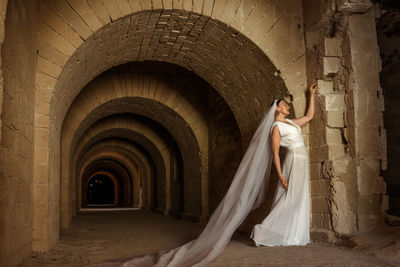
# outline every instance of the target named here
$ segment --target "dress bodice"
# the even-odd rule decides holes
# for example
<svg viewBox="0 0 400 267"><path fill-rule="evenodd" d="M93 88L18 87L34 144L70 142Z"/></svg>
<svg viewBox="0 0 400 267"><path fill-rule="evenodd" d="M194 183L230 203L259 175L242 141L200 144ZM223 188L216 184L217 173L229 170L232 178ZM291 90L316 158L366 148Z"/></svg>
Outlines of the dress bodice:
<svg viewBox="0 0 400 267"><path fill-rule="evenodd" d="M304 145L304 142L302 136L301 127L297 124L295 123L291 120L286 118L287 123L279 121L276 121L272 123L271 132L275 125L277 125L281 138L280 145L284 147L299 146Z"/></svg>

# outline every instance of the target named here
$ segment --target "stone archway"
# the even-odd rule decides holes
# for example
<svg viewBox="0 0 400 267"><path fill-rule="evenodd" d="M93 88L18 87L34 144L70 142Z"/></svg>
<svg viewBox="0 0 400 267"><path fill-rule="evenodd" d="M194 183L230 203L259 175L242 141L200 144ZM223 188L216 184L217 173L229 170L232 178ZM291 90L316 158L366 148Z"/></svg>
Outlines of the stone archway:
<svg viewBox="0 0 400 267"><path fill-rule="evenodd" d="M106 93L103 89L116 82L115 77L123 83L125 76L118 77L105 74L92 82L76 99L65 120L62 138L62 182L68 184L70 158L73 152L73 148L85 131L101 118L114 114L132 113L139 114L152 119L165 127L172 135L177 142L182 154L185 165L185 178L197 180L192 186L192 190L187 190L188 197L198 196L194 203L205 202L202 209L194 209L194 205L187 202L187 214L200 215L206 211L206 197L201 195L193 188L206 187L208 143L203 115L192 105L178 94L160 78L157 88L150 84L149 89L154 91L155 97L151 97L149 93L141 87L134 86L135 77L127 76L132 87L128 86L124 89L119 89ZM67 226L70 219L68 215L63 222L63 227ZM93 103L92 99L102 99ZM137 85L144 79L138 79ZM161 112L163 118L156 114ZM68 204L62 204L63 208Z"/></svg>
<svg viewBox="0 0 400 267"><path fill-rule="evenodd" d="M147 175L148 181L147 180L148 189L147 193L149 197L157 199L157 202L152 201L150 206L157 208L161 213L169 214L170 205L169 194L170 196L171 164L173 156L162 138L152 129L145 124L137 121L127 116L121 118L115 115L99 121L91 127L79 141L75 148L76 152L70 155L72 164L77 163L79 159L83 160L87 150L94 148L92 147L102 145L104 140L111 138L124 138L132 143L125 142L124 147L132 146L136 146L135 153L144 149L145 159L154 161L155 171ZM78 188L82 181L72 181L72 192ZM157 191L155 193L149 190L154 187ZM102 154L98 150L96 155ZM75 173L72 169L71 174ZM77 170L79 174L79 166ZM63 218L66 218L64 213ZM146 141L143 140L145 137Z"/></svg>
<svg viewBox="0 0 400 267"><path fill-rule="evenodd" d="M274 1L260 2L256 5L243 1L228 4L228 8L215 2L204 1L201 7L166 1L153 2L149 1L141 2L140 9L132 5L133 1L119 1L118 8L113 8L104 2L96 1L83 2L59 0L61 1L39 1L39 10L41 21L39 26L38 45L37 100L35 118L37 136L48 137L49 143L35 143L36 154L50 154L46 163L39 158L35 159L34 174L48 165L49 171L50 191L56 194L60 167L57 161L61 152L58 146L61 133L61 126L69 107L82 88L99 74L112 67L126 62L150 60L170 62L184 67L206 80L223 98L232 110L241 131L243 147L246 147L255 128L272 99L279 96L292 94L294 110L303 113L305 105L304 90L306 85L305 80L304 48L301 25L300 4L296 2L285 5ZM43 242L37 242L37 250L45 250L54 243L58 235L55 231ZM58 227L37 225L33 228L45 232ZM58 219L52 220L52 224L58 224ZM267 24L267 33L263 32ZM284 30L288 30L291 34L286 34ZM34 189L34 196L39 191ZM56 201L51 205L57 207ZM54 196L48 199L58 199ZM255 120L248 120L249 116Z"/></svg>
<svg viewBox="0 0 400 267"><path fill-rule="evenodd" d="M74 158L73 166L75 166L72 172L75 177L80 177L83 171L90 162L103 158L112 158L117 161L124 163L128 170L128 172L140 178L134 181L134 185L133 192L136 188L140 190L133 197L133 204L135 208L139 208L143 207L147 210L151 208L152 204L151 193L151 180L154 180L155 172L151 159L147 153L127 140L114 137L101 140L96 140L96 143L86 143L79 151ZM80 203L80 197L82 194L79 190L72 200L73 202ZM140 201L140 194L142 194L143 202ZM79 207L72 211L74 212L79 211ZM74 183L79 185L79 180Z"/></svg>

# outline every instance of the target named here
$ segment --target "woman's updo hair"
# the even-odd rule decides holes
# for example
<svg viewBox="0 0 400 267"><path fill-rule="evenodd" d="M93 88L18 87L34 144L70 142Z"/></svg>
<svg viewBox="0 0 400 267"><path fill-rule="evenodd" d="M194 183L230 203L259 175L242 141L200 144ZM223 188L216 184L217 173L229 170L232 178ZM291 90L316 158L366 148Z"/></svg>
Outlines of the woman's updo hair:
<svg viewBox="0 0 400 267"><path fill-rule="evenodd" d="M276 105L278 106L280 102L281 101L284 99L278 99ZM274 100L271 105L272 106L275 100Z"/></svg>

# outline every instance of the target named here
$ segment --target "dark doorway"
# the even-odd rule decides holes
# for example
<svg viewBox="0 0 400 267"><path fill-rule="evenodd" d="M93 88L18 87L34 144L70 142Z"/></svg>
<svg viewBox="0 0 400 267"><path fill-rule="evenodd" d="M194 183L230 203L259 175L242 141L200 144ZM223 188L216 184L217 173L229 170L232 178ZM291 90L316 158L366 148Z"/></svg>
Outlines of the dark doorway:
<svg viewBox="0 0 400 267"><path fill-rule="evenodd" d="M87 193L88 205L115 205L115 186L113 181L108 176L99 174L95 176L88 182Z"/></svg>

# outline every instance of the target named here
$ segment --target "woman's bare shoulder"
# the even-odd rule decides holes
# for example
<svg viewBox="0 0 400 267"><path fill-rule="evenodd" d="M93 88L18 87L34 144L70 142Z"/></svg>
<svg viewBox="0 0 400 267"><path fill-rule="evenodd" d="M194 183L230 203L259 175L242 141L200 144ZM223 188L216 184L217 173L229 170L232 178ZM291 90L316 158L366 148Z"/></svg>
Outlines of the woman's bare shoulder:
<svg viewBox="0 0 400 267"><path fill-rule="evenodd" d="M273 133L275 128L278 129L274 131L276 132L280 135L279 136L281 135L280 131L281 131L279 127L278 121L274 121L271 127L271 133Z"/></svg>
<svg viewBox="0 0 400 267"><path fill-rule="evenodd" d="M291 119L289 120L295 123L300 126L303 126L308 123L310 119L308 117L304 116L303 117Z"/></svg>

